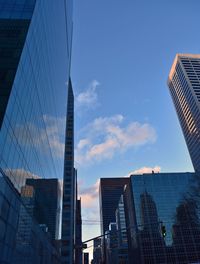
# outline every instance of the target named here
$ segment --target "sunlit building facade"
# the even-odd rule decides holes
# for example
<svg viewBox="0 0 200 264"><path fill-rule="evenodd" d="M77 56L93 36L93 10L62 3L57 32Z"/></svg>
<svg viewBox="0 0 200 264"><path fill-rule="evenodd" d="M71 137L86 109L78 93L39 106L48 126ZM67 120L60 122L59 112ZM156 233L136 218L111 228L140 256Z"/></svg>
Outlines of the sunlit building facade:
<svg viewBox="0 0 200 264"><path fill-rule="evenodd" d="M131 175L130 185L126 186L124 194L125 214L126 216L129 257L130 263L143 264L152 263L150 264L165 263L199 263L200 259L200 215L199 210L200 202L199 198L200 182L200 178L198 174L192 173L153 173L155 174Z"/></svg>
<svg viewBox="0 0 200 264"><path fill-rule="evenodd" d="M25 183L26 178L62 178L64 166L64 147L66 122L67 94L70 72L72 33L72 0L66 1L60 1L52 0L50 5L49 0L0 0L0 263L10 264L17 263L16 258L20 255L20 263L51 263L51 246L47 242L47 237L40 229L35 221L32 227L33 235L38 238L30 246L30 262L26 262L26 257L20 250L23 246L23 239L18 237L19 222L31 221L30 216L22 207L20 193L21 188ZM37 252L49 252L43 253L36 260ZM21 244L16 248L16 241ZM40 248L35 247L36 243ZM24 219L19 220L22 216Z"/></svg>
<svg viewBox="0 0 200 264"><path fill-rule="evenodd" d="M186 142L191 158L195 171L200 171L200 55L186 54L177 54L174 61L169 75L168 82L169 89L171 94L182 129Z"/></svg>

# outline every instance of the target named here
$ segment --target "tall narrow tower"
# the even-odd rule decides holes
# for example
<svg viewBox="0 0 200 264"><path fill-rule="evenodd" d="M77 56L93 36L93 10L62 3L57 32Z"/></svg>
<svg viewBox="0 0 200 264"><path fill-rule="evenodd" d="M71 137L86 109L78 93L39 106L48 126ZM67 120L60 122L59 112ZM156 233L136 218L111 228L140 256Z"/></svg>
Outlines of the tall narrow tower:
<svg viewBox="0 0 200 264"><path fill-rule="evenodd" d="M186 54L177 54L174 61L169 75L168 82L169 89L171 94L182 129L186 142L191 158L195 171L200 171L200 55Z"/></svg>
<svg viewBox="0 0 200 264"><path fill-rule="evenodd" d="M75 204L75 181L74 158L74 98L72 86L71 79L69 79L68 88L67 112L66 128L65 149L64 171L63 186L63 195L62 218L62 248L61 252L62 256L62 263L69 264L73 263L74 253L74 224L75 218L74 220Z"/></svg>

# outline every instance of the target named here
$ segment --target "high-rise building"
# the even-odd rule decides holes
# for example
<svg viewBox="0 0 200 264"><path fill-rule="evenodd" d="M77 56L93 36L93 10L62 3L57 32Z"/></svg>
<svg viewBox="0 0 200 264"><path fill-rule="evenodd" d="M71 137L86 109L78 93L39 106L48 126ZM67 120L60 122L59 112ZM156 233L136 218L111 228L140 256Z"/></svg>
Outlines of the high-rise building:
<svg viewBox="0 0 200 264"><path fill-rule="evenodd" d="M63 143L65 135L66 114L67 104L67 87L69 83L72 35L72 0L66 1L52 0L50 5L49 0L0 0L0 183L0 262L9 264L15 263L18 222L22 205L20 199L19 191L24 182L24 177L43 178L59 178L63 177L64 157L64 150ZM38 238L39 243L33 243L31 247L31 254L36 256L39 249L43 258L43 249L47 244L47 237L34 223L32 231L33 236ZM36 259L35 264L42 263ZM53 263L50 259L47 263ZM19 257L23 259L23 254Z"/></svg>
<svg viewBox="0 0 200 264"><path fill-rule="evenodd" d="M47 226L51 239L54 240L59 239L60 216L61 212L61 193L60 184L58 179L27 179L26 182L26 187L30 186L33 187L35 200L33 215L36 220L40 225L42 224Z"/></svg>
<svg viewBox="0 0 200 264"><path fill-rule="evenodd" d="M82 264L82 225L81 208L81 199L77 199L76 204L76 218L75 235L75 263L78 264Z"/></svg>
<svg viewBox="0 0 200 264"><path fill-rule="evenodd" d="M82 240L82 222L81 205L81 199L82 198L78 199L78 190L77 175L77 171L75 168L74 172L75 171L75 209L75 222L74 229L75 227L74 237L75 241L74 245L75 251L74 253L75 257L74 263L78 264L82 264L83 257Z"/></svg>
<svg viewBox="0 0 200 264"><path fill-rule="evenodd" d="M63 182L63 196L62 219L62 263L73 263L75 253L74 249L75 241L75 226L76 220L75 222L76 194L76 171L74 168L74 98L71 80L69 79L68 89L67 112L66 130L65 147L64 173Z"/></svg>
<svg viewBox="0 0 200 264"><path fill-rule="evenodd" d="M126 223L124 205L124 201L123 194L122 194L119 201L118 206L116 210L116 224L117 228L118 244L118 262L121 263L125 264L129 263L128 258L128 250L127 231L127 227Z"/></svg>
<svg viewBox="0 0 200 264"><path fill-rule="evenodd" d="M117 222L116 221L116 215L115 215L118 205L121 194L122 195L125 185L129 183L129 178L102 178L100 179L99 190L99 199L100 211L101 233L104 236L109 229L110 222L111 223ZM102 254L101 258L103 263L107 262L106 257L106 240L104 237L102 240L102 247L101 245Z"/></svg>
<svg viewBox="0 0 200 264"><path fill-rule="evenodd" d="M125 216L127 223L128 248L130 264L134 258L135 263L141 264L150 263L154 264L161 263L198 263L200 260L200 219L199 210L200 202L199 198L200 178L198 174L192 173L153 173L155 174L132 175L130 178L130 184L126 186L124 193Z"/></svg>
<svg viewBox="0 0 200 264"><path fill-rule="evenodd" d="M127 229L126 225L125 216L124 205L123 196L122 194L119 200L118 206L116 210L116 223L118 232L118 236L119 240L118 243L120 247L127 246L127 234L126 229Z"/></svg>
<svg viewBox="0 0 200 264"><path fill-rule="evenodd" d="M11 91L17 70L21 55L25 42L33 13L35 5L35 1L24 1L24 3L16 2L16 6L14 1L4 1L0 0L0 22L1 42L0 59L1 57L0 87L0 127L1 127Z"/></svg>
<svg viewBox="0 0 200 264"><path fill-rule="evenodd" d="M116 218L115 213L118 206L119 200L121 195L122 195L125 185L129 182L129 178L101 178L100 181L99 189L100 209L101 230L101 235L105 234L105 232L109 230L109 224L116 221Z"/></svg>
<svg viewBox="0 0 200 264"><path fill-rule="evenodd" d="M103 263L101 261L101 238L95 238L93 241L93 257L92 264L99 264Z"/></svg>
<svg viewBox="0 0 200 264"><path fill-rule="evenodd" d="M182 129L186 142L191 158L195 171L200 171L200 113L200 55L186 54L177 54L174 61L169 75L168 82L169 89L171 94Z"/></svg>
<svg viewBox="0 0 200 264"><path fill-rule="evenodd" d="M21 199L23 203L20 207L20 211L18 223L18 229L16 239L16 246L15 255L13 259L15 264L30 263L30 264L39 263L43 262L44 260L48 263L59 264L60 262L60 257L59 250L57 250L51 242L48 230L48 226L45 224L38 225L35 221L35 211L37 203L36 194L33 186L27 186L22 187L21 195Z"/></svg>
<svg viewBox="0 0 200 264"><path fill-rule="evenodd" d="M105 251L106 255L106 262L104 263L110 264L114 263L118 263L118 235L116 223L110 223L109 225L109 229L110 230L106 231L105 241L106 247Z"/></svg>
<svg viewBox="0 0 200 264"><path fill-rule="evenodd" d="M89 253L84 253L83 256L83 264L89 264Z"/></svg>

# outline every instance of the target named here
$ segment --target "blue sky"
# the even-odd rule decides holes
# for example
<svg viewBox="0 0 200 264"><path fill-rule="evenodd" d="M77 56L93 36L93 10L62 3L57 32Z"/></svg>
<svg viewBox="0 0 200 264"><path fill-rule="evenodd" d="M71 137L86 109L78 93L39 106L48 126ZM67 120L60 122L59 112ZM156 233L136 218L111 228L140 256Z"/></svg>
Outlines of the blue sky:
<svg viewBox="0 0 200 264"><path fill-rule="evenodd" d="M200 4L199 0L114 0L76 0L74 4L74 28L72 66L72 79L76 101L76 156L81 193L83 197L83 219L98 219L97 197L98 193L98 184L97 180L101 177L124 176L133 171L146 167L159 169L163 172L180 171L194 171L191 162L166 82L174 58L176 53L200 53L200 35L199 31L200 19L199 14ZM85 225L83 231L83 237L86 238L98 235L99 228Z"/></svg>

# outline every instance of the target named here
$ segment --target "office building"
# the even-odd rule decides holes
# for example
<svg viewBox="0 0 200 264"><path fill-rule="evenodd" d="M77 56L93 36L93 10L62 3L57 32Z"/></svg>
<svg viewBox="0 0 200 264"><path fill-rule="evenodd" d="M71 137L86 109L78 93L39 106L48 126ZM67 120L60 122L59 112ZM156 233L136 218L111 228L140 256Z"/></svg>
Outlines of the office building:
<svg viewBox="0 0 200 264"><path fill-rule="evenodd" d="M128 250L127 231L126 220L125 216L124 201L123 194L122 194L119 200L118 206L116 210L116 225L117 229L118 245L118 263L122 263L125 264L129 263L128 260Z"/></svg>
<svg viewBox="0 0 200 264"><path fill-rule="evenodd" d="M48 228L46 224L39 225L37 221L36 223L34 218L35 212L35 208L37 203L36 194L34 190L33 186L23 186L21 193L21 199L23 203L20 207L20 212L19 216L18 229L16 239L16 247L14 259L14 264L24 264L28 263L32 264L37 263L47 263L60 264L60 257L59 250L56 249L51 242L49 233L48 233Z"/></svg>
<svg viewBox="0 0 200 264"><path fill-rule="evenodd" d="M14 1L6 1L0 0L0 22L1 42L1 46L0 55L1 59L0 86L1 86L0 93L0 127L1 127L10 95L17 70L23 48L26 39L27 33L29 28L35 5L35 1L27 1L20 5L20 2L15 5Z"/></svg>
<svg viewBox="0 0 200 264"><path fill-rule="evenodd" d="M92 264L101 264L101 238L95 238L93 241L93 257Z"/></svg>
<svg viewBox="0 0 200 264"><path fill-rule="evenodd" d="M118 263L118 235L116 223L110 223L109 226L109 230L105 232L105 241L106 247L105 251L106 257L105 256L106 262L107 264Z"/></svg>
<svg viewBox="0 0 200 264"><path fill-rule="evenodd" d="M13 252L17 249L15 249L15 245L18 227L18 221L20 213L20 195L15 189L11 181L6 176L0 168L0 225L0 250L1 254L0 255L0 263L13 263L14 256Z"/></svg>
<svg viewBox="0 0 200 264"><path fill-rule="evenodd" d="M116 263L117 264L127 264L129 263L128 256L128 250L127 231L125 213L124 205L124 201L123 194L122 194L119 199L115 215L116 219L115 222L109 224L109 230L105 232L105 236L102 244L105 248L103 252L105 256L106 262L108 264Z"/></svg>
<svg viewBox="0 0 200 264"><path fill-rule="evenodd" d="M129 183L129 178L102 178L100 179L99 190L99 199L100 211L101 231L101 235L104 235L109 229L110 222L111 223L115 223L116 221L116 215L115 215L118 205L121 194L122 195L125 185ZM102 254L101 258L104 263L106 260L106 254L105 241L106 240L102 239L102 244L101 248Z"/></svg>
<svg viewBox="0 0 200 264"><path fill-rule="evenodd" d="M31 186L24 186L23 188L22 186L21 196L21 200L24 202L22 203L26 206L20 206L19 224L18 228L17 237L17 247L20 248L20 246L23 250L27 250L23 248L26 245L30 245L31 236L33 221L34 223L34 218L35 196L35 192L33 187ZM28 254L30 258L30 254L26 253Z"/></svg>
<svg viewBox="0 0 200 264"><path fill-rule="evenodd" d="M199 208L200 202L199 198L200 178L198 174L192 173L153 173L155 174L132 175L130 178L130 184L126 186L124 194L125 216L126 214L128 244L129 250L129 261L134 260L136 264L153 263L151 264L164 263L198 263L200 260L200 219Z"/></svg>
<svg viewBox="0 0 200 264"><path fill-rule="evenodd" d="M78 264L82 264L82 224L81 207L81 199L77 199L76 204L76 218L75 235L75 263Z"/></svg>
<svg viewBox="0 0 200 264"><path fill-rule="evenodd" d="M122 194L119 200L118 206L116 210L116 222L118 233L119 240L118 242L119 246L127 246L127 232L126 234L127 229L126 225L125 216L123 196Z"/></svg>
<svg viewBox="0 0 200 264"><path fill-rule="evenodd" d="M89 253L84 253L83 256L83 264L89 264Z"/></svg>
<svg viewBox="0 0 200 264"><path fill-rule="evenodd" d="M168 82L169 89L173 100L180 123L186 142L191 158L195 171L200 171L200 113L200 55L186 54L177 54L174 61L169 75Z"/></svg>
<svg viewBox="0 0 200 264"><path fill-rule="evenodd" d="M99 189L100 209L101 230L101 234L105 234L105 233L109 228L109 224L116 221L116 218L115 213L118 206L119 200L121 195L122 195L124 188L125 185L129 182L129 178L101 178L100 181Z"/></svg>
<svg viewBox="0 0 200 264"><path fill-rule="evenodd" d="M52 0L50 5L48 0L37 1L33 0L0 0L0 124L0 230L0 262L8 264L15 263L18 222L22 205L20 199L19 191L27 174L32 177L47 178L62 178L63 174L64 154L62 139L65 135L66 114L67 104L67 94L70 72L72 29L72 1L60 1ZM39 240L42 248L48 245L48 236L34 225L35 234ZM37 249L34 242L31 249L33 255L37 255ZM41 258L45 251L41 250ZM46 250L51 250L50 245ZM35 260L35 264L41 262ZM48 263L53 263L50 259Z"/></svg>
<svg viewBox="0 0 200 264"><path fill-rule="evenodd" d="M26 182L26 187L31 186L29 187L33 187L35 200L34 210L34 214L33 215L37 222L41 225L46 225L49 234L52 240L56 240L59 239L60 218L61 210L60 205L61 207L61 191L59 181L58 179L27 179Z"/></svg>
<svg viewBox="0 0 200 264"><path fill-rule="evenodd" d="M79 200L78 195L78 190L77 175L77 171L78 170L74 169L75 185L75 189L74 194L75 192L74 199L74 220L75 218L74 225L74 263L78 264L82 264L83 258L82 239L82 224L81 205L81 197Z"/></svg>
<svg viewBox="0 0 200 264"><path fill-rule="evenodd" d="M76 207L76 180L77 178L76 171L74 168L74 98L71 80L69 80L68 89L67 112L66 130L65 147L64 171L63 184L63 196L62 219L62 263L73 263L75 255L74 247L75 241L75 227L76 223L75 219Z"/></svg>

